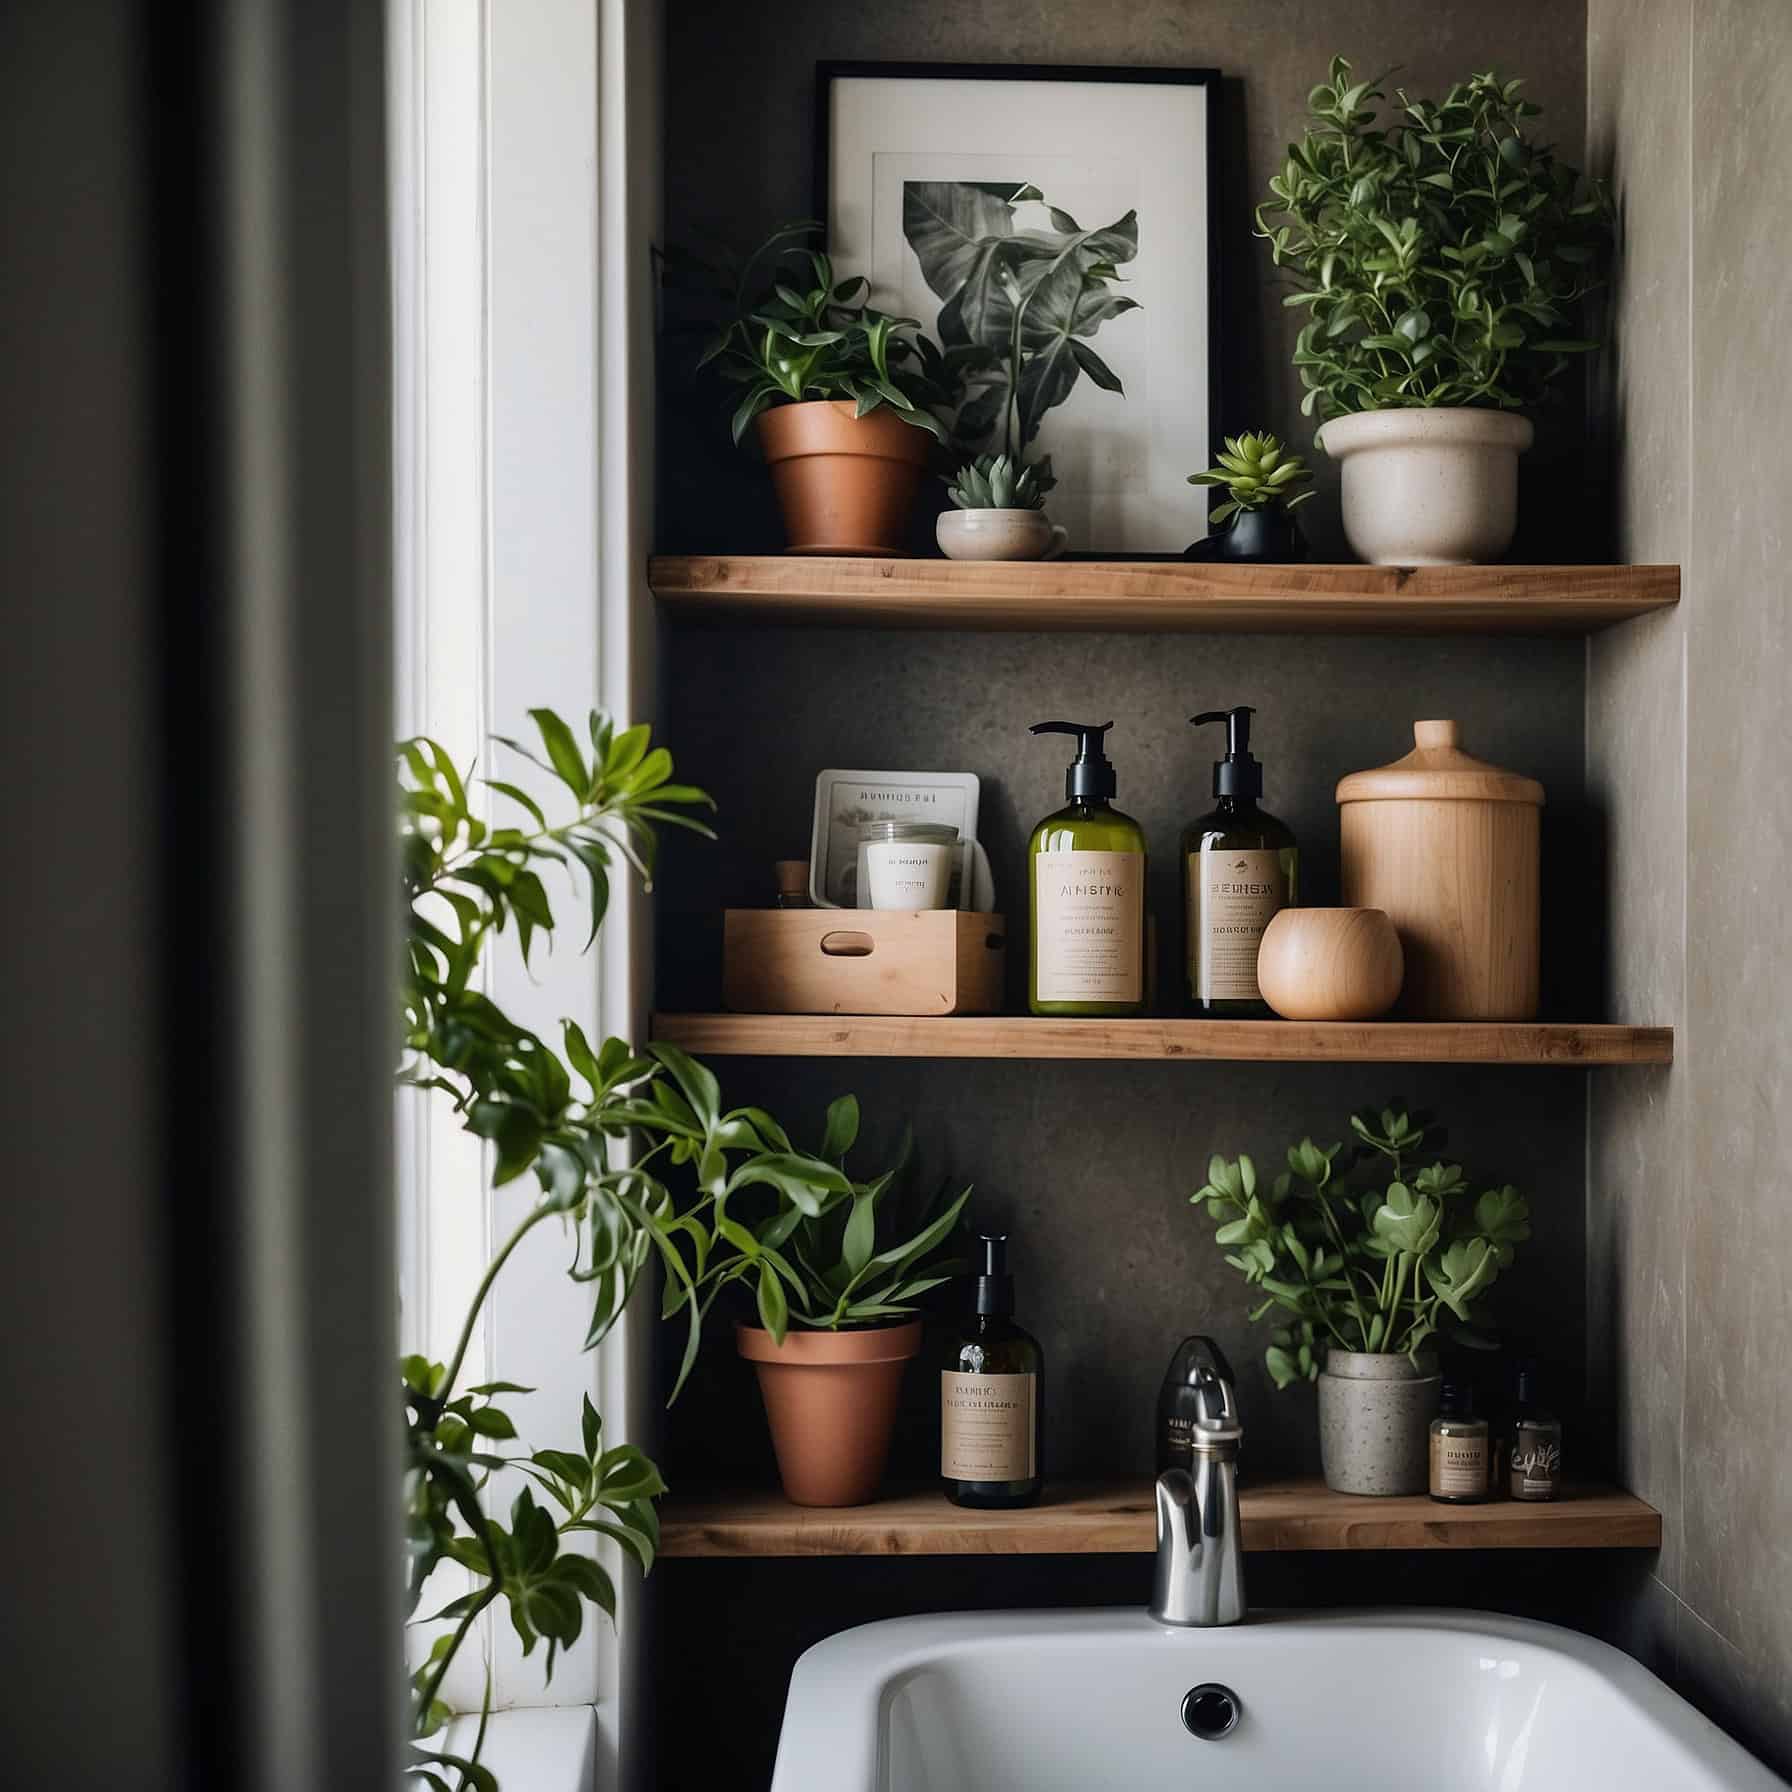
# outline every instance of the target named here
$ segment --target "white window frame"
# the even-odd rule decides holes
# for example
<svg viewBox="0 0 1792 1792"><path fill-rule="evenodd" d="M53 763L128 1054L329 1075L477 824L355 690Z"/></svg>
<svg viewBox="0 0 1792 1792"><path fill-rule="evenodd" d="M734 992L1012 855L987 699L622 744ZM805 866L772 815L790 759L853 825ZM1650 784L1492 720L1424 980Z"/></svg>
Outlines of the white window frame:
<svg viewBox="0 0 1792 1792"><path fill-rule="evenodd" d="M388 0L395 340L396 707L400 732L432 734L461 761L491 768L491 735L528 733L527 708L548 705L582 725L589 707L651 722L653 619L644 576L651 514L651 244L658 225L659 6L632 0ZM576 1441L581 1398L588 1392L604 1414L608 1441L646 1441L644 1312L634 1312L597 1353L581 1353L588 1299L565 1275L566 1241L544 1227L505 1268L469 1357L468 1381L507 1378L538 1390L516 1409L526 1439L552 1447ZM533 1179L493 1192L488 1157L439 1099L401 1097L399 1118L400 1278L404 1345L445 1360L479 1274L534 1192ZM598 1621L542 1687L541 1652L525 1661L506 1617L492 1620L444 1689L453 1704L477 1707L488 1650L498 1708L597 1706L597 1784L640 1784L639 1577L612 1561L620 1595L618 1633ZM579 956L581 891L556 891L562 937L525 972L510 940L490 956L488 990L513 1017L552 1038L563 1015L638 1040L645 1030L649 940L645 904L617 888L597 950Z"/></svg>

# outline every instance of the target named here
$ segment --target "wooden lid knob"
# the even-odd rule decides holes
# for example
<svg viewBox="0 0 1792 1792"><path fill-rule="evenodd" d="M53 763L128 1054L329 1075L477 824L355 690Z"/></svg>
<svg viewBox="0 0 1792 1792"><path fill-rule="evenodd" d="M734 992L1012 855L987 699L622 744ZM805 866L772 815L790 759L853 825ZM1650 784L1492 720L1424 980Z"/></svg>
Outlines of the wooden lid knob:
<svg viewBox="0 0 1792 1792"><path fill-rule="evenodd" d="M1422 720L1414 722L1414 736L1416 746L1421 749L1457 748L1460 744L1460 728L1455 720L1442 719L1438 720Z"/></svg>

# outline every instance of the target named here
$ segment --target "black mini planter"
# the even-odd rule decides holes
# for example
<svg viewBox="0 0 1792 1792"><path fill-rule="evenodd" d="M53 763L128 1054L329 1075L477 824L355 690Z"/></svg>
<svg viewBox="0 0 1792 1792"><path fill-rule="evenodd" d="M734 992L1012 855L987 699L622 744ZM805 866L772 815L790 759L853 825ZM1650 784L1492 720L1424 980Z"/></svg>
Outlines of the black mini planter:
<svg viewBox="0 0 1792 1792"><path fill-rule="evenodd" d="M1280 564L1304 561L1309 550L1294 515L1276 504L1257 509L1236 511L1228 527L1188 546L1183 557L1188 561Z"/></svg>

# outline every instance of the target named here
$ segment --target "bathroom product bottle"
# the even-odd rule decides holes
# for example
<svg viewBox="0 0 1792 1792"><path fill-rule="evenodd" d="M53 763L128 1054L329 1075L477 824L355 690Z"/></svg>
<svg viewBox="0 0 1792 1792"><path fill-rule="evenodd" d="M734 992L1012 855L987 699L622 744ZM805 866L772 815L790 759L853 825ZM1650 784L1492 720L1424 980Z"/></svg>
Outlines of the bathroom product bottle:
<svg viewBox="0 0 1792 1792"><path fill-rule="evenodd" d="M1006 1236L984 1234L977 1240L979 1267L974 1282L972 1309L961 1321L945 1355L940 1380L941 1418L941 1474L945 1495L957 1505L982 1508L1010 1508L1034 1504L1042 1490L1043 1354L1037 1341L1014 1322L1014 1284L1006 1266Z"/></svg>
<svg viewBox="0 0 1792 1792"><path fill-rule="evenodd" d="M1110 805L1116 790L1116 772L1104 753L1105 734L1113 726L1044 721L1031 732L1075 735L1079 749L1066 774L1067 806L1041 819L1029 841L1030 928L1029 1007L1034 1014L1064 1016L1137 1016L1146 1008L1146 841L1139 824Z"/></svg>
<svg viewBox="0 0 1792 1792"><path fill-rule="evenodd" d="M1489 1428L1486 1420L1475 1417L1467 1388L1446 1380L1441 1389L1439 1417L1431 1422L1429 1448L1429 1492L1431 1499L1444 1503L1482 1503L1488 1499L1490 1487L1490 1457Z"/></svg>
<svg viewBox="0 0 1792 1792"><path fill-rule="evenodd" d="M1192 724L1226 723L1227 753L1213 765L1214 809L1190 824L1182 836L1187 986L1193 1012L1206 1018L1261 1018L1270 1015L1257 982L1257 955L1264 931L1277 913L1298 901L1298 846L1290 828L1257 806L1263 787L1262 766L1249 752L1251 705L1194 715Z"/></svg>
<svg viewBox="0 0 1792 1792"><path fill-rule="evenodd" d="M1551 1501L1558 1498L1561 1490L1562 1424L1538 1404L1536 1371L1528 1365L1520 1368L1517 1379L1517 1402L1506 1457L1506 1491L1511 1499L1521 1501Z"/></svg>
<svg viewBox="0 0 1792 1792"><path fill-rule="evenodd" d="M774 867L776 882L776 907L782 909L812 909L815 905L809 893L809 860L776 860Z"/></svg>
<svg viewBox="0 0 1792 1792"><path fill-rule="evenodd" d="M1224 1354L1210 1337L1192 1336L1184 1339L1171 1358L1160 1389L1155 1442L1157 1474L1176 1467L1193 1474L1195 1470L1193 1442L1196 1424L1212 1422L1234 1427L1238 1421L1233 1375Z"/></svg>

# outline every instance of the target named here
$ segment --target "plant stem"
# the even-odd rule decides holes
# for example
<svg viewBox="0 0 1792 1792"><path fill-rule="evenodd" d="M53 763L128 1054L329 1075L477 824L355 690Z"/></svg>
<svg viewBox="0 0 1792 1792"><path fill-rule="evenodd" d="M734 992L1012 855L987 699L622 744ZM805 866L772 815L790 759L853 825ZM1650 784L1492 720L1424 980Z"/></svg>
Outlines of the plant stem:
<svg viewBox="0 0 1792 1792"><path fill-rule="evenodd" d="M483 1305L497 1276L510 1256L532 1228L554 1210L546 1206L536 1206L529 1211L507 1239L489 1265L476 1289L464 1321L438 1400L444 1408L451 1397Z"/></svg>
<svg viewBox="0 0 1792 1792"><path fill-rule="evenodd" d="M487 1586L478 1599L463 1615L454 1633L451 1645L436 1664L433 1674L419 1695L416 1710L420 1718L426 1715L435 1701L442 1681L474 1621L498 1595L498 1587L495 1583Z"/></svg>

